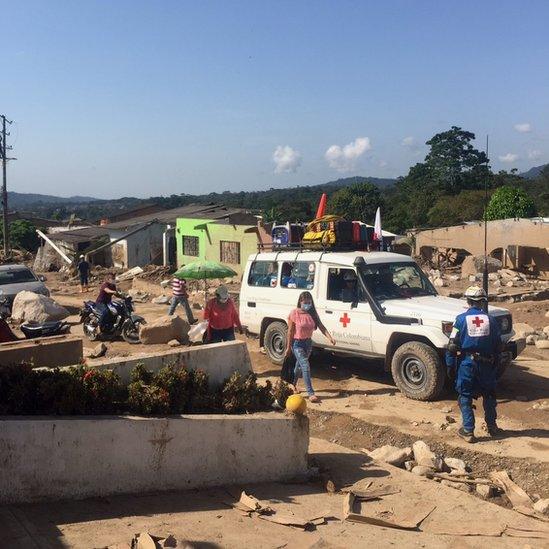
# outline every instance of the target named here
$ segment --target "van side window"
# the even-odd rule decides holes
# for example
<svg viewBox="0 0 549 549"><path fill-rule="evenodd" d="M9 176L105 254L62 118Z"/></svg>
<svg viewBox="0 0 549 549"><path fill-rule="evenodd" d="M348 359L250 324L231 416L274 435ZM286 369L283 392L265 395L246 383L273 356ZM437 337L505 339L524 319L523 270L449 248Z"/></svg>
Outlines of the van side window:
<svg viewBox="0 0 549 549"><path fill-rule="evenodd" d="M331 301L339 301L349 303L356 303L364 300L357 278L355 271L353 269L339 268L330 268L328 272L327 299Z"/></svg>
<svg viewBox="0 0 549 549"><path fill-rule="evenodd" d="M278 278L278 262L262 261L257 261L252 263L249 273L248 280L248 286L265 287L276 287Z"/></svg>
<svg viewBox="0 0 549 549"><path fill-rule="evenodd" d="M314 283L316 267L314 262L296 261L298 262L285 262L282 264L281 275L281 286L286 288L310 290L314 287Z"/></svg>

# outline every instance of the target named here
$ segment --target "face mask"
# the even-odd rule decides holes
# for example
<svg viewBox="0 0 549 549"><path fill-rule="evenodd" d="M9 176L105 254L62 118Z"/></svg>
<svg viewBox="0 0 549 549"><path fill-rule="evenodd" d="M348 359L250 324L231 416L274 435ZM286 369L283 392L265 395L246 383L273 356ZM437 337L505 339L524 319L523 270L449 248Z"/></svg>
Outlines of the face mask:
<svg viewBox="0 0 549 549"><path fill-rule="evenodd" d="M310 303L302 303L301 305L301 309L304 311L308 312L312 310L312 304Z"/></svg>

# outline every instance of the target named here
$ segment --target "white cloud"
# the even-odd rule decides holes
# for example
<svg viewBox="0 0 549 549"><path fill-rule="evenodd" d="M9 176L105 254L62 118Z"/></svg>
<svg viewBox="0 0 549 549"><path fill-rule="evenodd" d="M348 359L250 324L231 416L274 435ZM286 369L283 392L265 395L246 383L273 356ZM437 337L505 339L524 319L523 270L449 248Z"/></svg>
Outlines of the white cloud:
<svg viewBox="0 0 549 549"><path fill-rule="evenodd" d="M541 151L537 150L529 150L527 154L528 158L532 160L538 160L542 155Z"/></svg>
<svg viewBox="0 0 549 549"><path fill-rule="evenodd" d="M330 166L331 167L341 172L346 172L351 170L355 167L356 160L366 152L372 148L370 140L368 137L357 137L354 141L342 147L338 145L333 145L329 147L325 153L325 157Z"/></svg>
<svg viewBox="0 0 549 549"><path fill-rule="evenodd" d="M516 154L512 153L507 153L506 155L498 157L501 162L508 163L513 163L520 157Z"/></svg>
<svg viewBox="0 0 549 549"><path fill-rule="evenodd" d="M301 164L302 155L287 144L286 146L277 146L273 154L272 159L275 164L275 173L295 173Z"/></svg>
<svg viewBox="0 0 549 549"><path fill-rule="evenodd" d="M514 125L515 130L520 133L527 133L531 132L531 124L529 123L520 123Z"/></svg>
<svg viewBox="0 0 549 549"><path fill-rule="evenodd" d="M404 147L411 148L415 148L416 146L415 140L413 136L410 136L406 137L402 140L401 145Z"/></svg>

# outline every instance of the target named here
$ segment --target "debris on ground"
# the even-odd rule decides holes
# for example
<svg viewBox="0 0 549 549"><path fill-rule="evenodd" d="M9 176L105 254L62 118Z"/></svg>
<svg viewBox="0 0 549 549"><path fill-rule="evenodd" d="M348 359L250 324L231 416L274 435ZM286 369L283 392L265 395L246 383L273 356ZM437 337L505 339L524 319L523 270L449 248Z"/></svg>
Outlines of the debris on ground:
<svg viewBox="0 0 549 549"><path fill-rule="evenodd" d="M185 320L177 315L170 316L166 315L141 326L140 333L140 340L143 345L156 344L165 344L172 340L177 340L180 344L189 345L189 340L188 335L190 328L189 323Z"/></svg>
<svg viewBox="0 0 549 549"><path fill-rule="evenodd" d="M185 540L178 540L171 534L166 537L156 536L147 532L143 532L135 535L130 545L127 546L131 549L162 549L166 548L185 549L192 549L197 546L190 542ZM120 546L110 546L114 549Z"/></svg>
<svg viewBox="0 0 549 549"><path fill-rule="evenodd" d="M166 305L170 303L170 299L169 297L164 295L161 295L156 297L151 300L152 303L162 305Z"/></svg>
<svg viewBox="0 0 549 549"><path fill-rule="evenodd" d="M143 273L143 269L138 266L128 270L120 275L116 276L116 281L119 282L133 279L133 278L142 273Z"/></svg>
<svg viewBox="0 0 549 549"><path fill-rule="evenodd" d="M148 292L144 292L140 290L136 289L129 289L128 291L128 295L132 298L133 302L140 303L144 303L149 301L150 295Z"/></svg>
<svg viewBox="0 0 549 549"><path fill-rule="evenodd" d="M107 345L103 342L101 342L88 354L88 358L89 358L93 359L102 357L106 354L108 349Z"/></svg>
<svg viewBox="0 0 549 549"><path fill-rule="evenodd" d="M401 448L389 445L385 445L372 451L364 450L361 450L375 461L384 462L392 465L399 466L403 465L407 461L411 459L412 455L412 448Z"/></svg>
<svg viewBox="0 0 549 549"><path fill-rule="evenodd" d="M361 509L358 513L355 508L361 500L366 501L366 493L358 495L351 491L346 494L343 504L343 520L352 522L366 523L383 527L402 529L415 529L435 510L436 506L429 504L417 504L410 513L395 514L389 507L384 511L378 512L374 515L363 514Z"/></svg>

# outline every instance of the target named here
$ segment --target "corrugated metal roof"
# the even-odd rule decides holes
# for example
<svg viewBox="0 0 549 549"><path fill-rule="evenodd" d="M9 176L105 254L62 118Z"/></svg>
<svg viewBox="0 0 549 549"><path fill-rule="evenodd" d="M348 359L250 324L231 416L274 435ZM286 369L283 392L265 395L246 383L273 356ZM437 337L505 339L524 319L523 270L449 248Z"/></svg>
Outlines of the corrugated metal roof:
<svg viewBox="0 0 549 549"><path fill-rule="evenodd" d="M58 241L75 243L86 242L110 235L104 226L91 226L78 229L63 231L47 235L51 240Z"/></svg>

